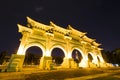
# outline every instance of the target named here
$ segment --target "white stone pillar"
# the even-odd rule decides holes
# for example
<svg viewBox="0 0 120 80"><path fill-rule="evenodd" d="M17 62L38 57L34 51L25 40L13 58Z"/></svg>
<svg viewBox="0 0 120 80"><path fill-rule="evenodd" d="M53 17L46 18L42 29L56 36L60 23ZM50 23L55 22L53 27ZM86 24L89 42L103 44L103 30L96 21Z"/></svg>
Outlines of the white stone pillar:
<svg viewBox="0 0 120 80"><path fill-rule="evenodd" d="M44 56L42 57L41 58L39 68L44 70L47 69L51 70L53 68L51 67L52 61L52 57Z"/></svg>
<svg viewBox="0 0 120 80"><path fill-rule="evenodd" d="M71 66L70 61L72 58L72 56L70 52L70 43L69 42L72 38L68 35L70 34L66 35L65 34L64 38L66 42L66 53L63 64L62 65L63 68L70 68Z"/></svg>
<svg viewBox="0 0 120 80"><path fill-rule="evenodd" d="M29 33L27 32L22 32L23 36L21 40L19 41L21 41L20 44L20 45L17 52L18 55L25 55L24 51L24 47L27 41L27 39L29 35Z"/></svg>
<svg viewBox="0 0 120 80"><path fill-rule="evenodd" d="M89 67L87 56L83 57L83 58L79 64L79 67L86 68L84 67Z"/></svg>

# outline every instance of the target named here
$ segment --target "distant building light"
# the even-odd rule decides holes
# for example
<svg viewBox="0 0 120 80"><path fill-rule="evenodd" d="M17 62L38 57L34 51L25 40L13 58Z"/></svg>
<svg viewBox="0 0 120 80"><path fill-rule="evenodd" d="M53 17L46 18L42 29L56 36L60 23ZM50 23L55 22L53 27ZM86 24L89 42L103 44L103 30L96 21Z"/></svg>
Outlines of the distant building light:
<svg viewBox="0 0 120 80"><path fill-rule="evenodd" d="M115 67L119 67L119 65L117 64L111 64Z"/></svg>

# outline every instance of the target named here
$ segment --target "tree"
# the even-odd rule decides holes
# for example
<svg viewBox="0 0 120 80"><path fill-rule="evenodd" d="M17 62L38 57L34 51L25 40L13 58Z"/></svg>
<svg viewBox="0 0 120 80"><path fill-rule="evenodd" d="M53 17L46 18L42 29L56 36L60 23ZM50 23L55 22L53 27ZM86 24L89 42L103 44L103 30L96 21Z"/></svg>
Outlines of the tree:
<svg viewBox="0 0 120 80"><path fill-rule="evenodd" d="M118 48L112 51L112 53L113 63L116 64L120 64L120 48Z"/></svg>
<svg viewBox="0 0 120 80"><path fill-rule="evenodd" d="M7 51L4 51L0 53L0 64L2 65L5 60L5 56L7 55Z"/></svg>
<svg viewBox="0 0 120 80"><path fill-rule="evenodd" d="M113 61L111 52L109 51L102 50L102 56L104 60L108 63L112 63L112 61Z"/></svg>

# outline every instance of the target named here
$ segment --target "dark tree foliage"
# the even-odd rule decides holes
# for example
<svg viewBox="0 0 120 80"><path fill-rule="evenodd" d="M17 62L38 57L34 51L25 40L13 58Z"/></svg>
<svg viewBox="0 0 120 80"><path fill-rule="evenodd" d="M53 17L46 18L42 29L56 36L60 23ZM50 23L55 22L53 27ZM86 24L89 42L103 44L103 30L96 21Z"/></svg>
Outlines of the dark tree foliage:
<svg viewBox="0 0 120 80"><path fill-rule="evenodd" d="M0 64L2 65L5 60L5 56L7 56L7 51L4 51L0 53Z"/></svg>
<svg viewBox="0 0 120 80"><path fill-rule="evenodd" d="M115 64L120 64L120 48L118 48L116 49L111 52L113 61L111 61Z"/></svg>
<svg viewBox="0 0 120 80"><path fill-rule="evenodd" d="M114 50L110 52L111 51L102 51L102 55L105 61L109 63L115 64L119 64L120 66L120 48L118 48Z"/></svg>
<svg viewBox="0 0 120 80"><path fill-rule="evenodd" d="M111 53L108 51L104 51L103 49L102 54L102 56L105 61L105 62L110 63L111 63L111 58L112 60Z"/></svg>

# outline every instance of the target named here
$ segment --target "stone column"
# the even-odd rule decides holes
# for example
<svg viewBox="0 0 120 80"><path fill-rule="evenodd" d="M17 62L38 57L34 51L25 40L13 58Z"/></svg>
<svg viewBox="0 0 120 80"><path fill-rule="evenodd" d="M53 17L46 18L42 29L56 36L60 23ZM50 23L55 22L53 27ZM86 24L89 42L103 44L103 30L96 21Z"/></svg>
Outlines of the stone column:
<svg viewBox="0 0 120 80"><path fill-rule="evenodd" d="M69 42L72 38L68 35L70 34L66 34L64 37L64 38L66 42L66 46L67 56L66 54L62 64L62 68L71 68L71 62L70 64L71 58L72 60L70 53L71 55L70 50L70 43Z"/></svg>
<svg viewBox="0 0 120 80"><path fill-rule="evenodd" d="M21 42L17 52L18 55L25 55L24 51L24 47L27 42L27 39L30 33L25 31L26 32L22 32L23 36L22 39L20 39Z"/></svg>
<svg viewBox="0 0 120 80"><path fill-rule="evenodd" d="M51 43L49 42L51 42L51 38L55 37L54 36L54 34L50 32L50 31L49 29L46 33L46 39L45 48L46 46L45 50L46 49L44 54L43 52L44 56L42 57L41 58L40 63L40 67L39 65L40 69L45 69L49 70L53 69L52 62L52 58L50 54L50 47Z"/></svg>
<svg viewBox="0 0 120 80"><path fill-rule="evenodd" d="M69 59L70 67L71 68L78 68L79 66L78 67L78 63L75 62L73 58L71 58Z"/></svg>
<svg viewBox="0 0 120 80"><path fill-rule="evenodd" d="M49 70L53 69L52 64L52 57L46 56L42 56L44 57L41 57L39 68L45 70L45 69Z"/></svg>
<svg viewBox="0 0 120 80"><path fill-rule="evenodd" d="M68 58L64 58L62 65L61 63L62 68L70 68L70 59Z"/></svg>
<svg viewBox="0 0 120 80"><path fill-rule="evenodd" d="M83 68L88 67L89 67L89 64L87 59L85 58L83 58L79 64L79 67Z"/></svg>

